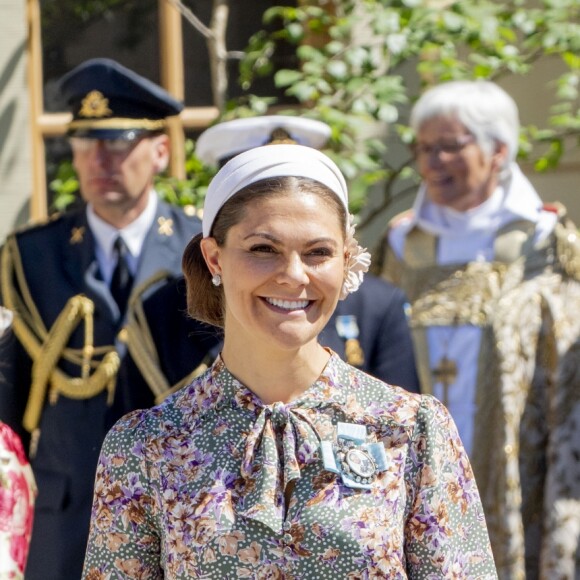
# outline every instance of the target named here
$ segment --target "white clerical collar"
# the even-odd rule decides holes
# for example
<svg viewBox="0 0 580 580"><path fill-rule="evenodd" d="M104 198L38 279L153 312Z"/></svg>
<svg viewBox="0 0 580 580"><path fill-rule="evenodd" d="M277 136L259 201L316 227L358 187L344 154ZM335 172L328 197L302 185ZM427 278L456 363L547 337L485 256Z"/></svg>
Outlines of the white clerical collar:
<svg viewBox="0 0 580 580"><path fill-rule="evenodd" d="M96 214L91 204L87 204L86 213L88 223L99 247L107 261L112 260L114 240L120 235L127 246L132 257L136 259L140 254L146 237L154 221L157 209L158 199L156 192L152 189L149 194L148 202L144 211L132 222L123 228L118 229L106 222Z"/></svg>
<svg viewBox="0 0 580 580"><path fill-rule="evenodd" d="M464 236L473 232L496 231L514 220L522 219L537 223L542 211L542 201L530 182L523 174L517 164L512 163L510 167L510 173L508 178L502 181L490 197L483 203L476 207L464 212L460 212L451 208L432 203L427 197L424 183L420 188L413 207L413 221L426 231L439 236Z"/></svg>

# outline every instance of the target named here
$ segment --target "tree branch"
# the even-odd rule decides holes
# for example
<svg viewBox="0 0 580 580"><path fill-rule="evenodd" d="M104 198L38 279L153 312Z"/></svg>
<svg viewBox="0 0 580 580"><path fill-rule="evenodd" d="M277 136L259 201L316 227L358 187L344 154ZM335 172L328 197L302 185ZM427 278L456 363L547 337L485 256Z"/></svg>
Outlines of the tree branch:
<svg viewBox="0 0 580 580"><path fill-rule="evenodd" d="M207 39L212 81L212 91L214 104L220 111L224 110L227 94L228 85L227 62L226 37L227 25L229 14L229 4L228 0L213 0L211 24L210 25L212 34Z"/></svg>
<svg viewBox="0 0 580 580"><path fill-rule="evenodd" d="M186 6L179 0L166 0L175 7L186 20L207 39L210 39L213 35L213 31L209 27L205 26L201 20Z"/></svg>

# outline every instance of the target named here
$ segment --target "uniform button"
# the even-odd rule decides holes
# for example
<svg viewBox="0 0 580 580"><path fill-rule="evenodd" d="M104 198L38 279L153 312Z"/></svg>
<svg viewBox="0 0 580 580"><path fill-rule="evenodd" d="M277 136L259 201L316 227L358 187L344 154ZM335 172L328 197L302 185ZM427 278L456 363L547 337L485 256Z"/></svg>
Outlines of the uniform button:
<svg viewBox="0 0 580 580"><path fill-rule="evenodd" d="M284 548L284 555L288 557L290 557L292 554L292 549L288 546Z"/></svg>
<svg viewBox="0 0 580 580"><path fill-rule="evenodd" d="M117 336L118 341L126 344L128 340L128 332L127 330L124 326L119 332Z"/></svg>
<svg viewBox="0 0 580 580"><path fill-rule="evenodd" d="M283 530L285 531L289 531L291 527L291 523L289 521L285 521L283 524Z"/></svg>
<svg viewBox="0 0 580 580"><path fill-rule="evenodd" d="M283 537L283 541L286 543L290 543L293 539L292 535L289 533L285 533Z"/></svg>

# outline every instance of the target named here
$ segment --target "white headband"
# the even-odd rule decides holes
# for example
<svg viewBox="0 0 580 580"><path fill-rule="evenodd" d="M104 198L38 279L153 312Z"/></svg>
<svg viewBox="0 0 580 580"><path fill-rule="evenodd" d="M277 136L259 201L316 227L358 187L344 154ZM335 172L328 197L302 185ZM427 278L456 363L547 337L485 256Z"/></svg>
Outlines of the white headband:
<svg viewBox="0 0 580 580"><path fill-rule="evenodd" d="M238 192L247 186L265 179L288 176L310 178L324 185L334 192L349 215L347 186L344 177L334 162L321 152L313 148L294 144L278 144L253 148L238 155L231 160L218 172L209 185L205 199L202 224L203 237L209 237L215 219L222 206Z"/></svg>

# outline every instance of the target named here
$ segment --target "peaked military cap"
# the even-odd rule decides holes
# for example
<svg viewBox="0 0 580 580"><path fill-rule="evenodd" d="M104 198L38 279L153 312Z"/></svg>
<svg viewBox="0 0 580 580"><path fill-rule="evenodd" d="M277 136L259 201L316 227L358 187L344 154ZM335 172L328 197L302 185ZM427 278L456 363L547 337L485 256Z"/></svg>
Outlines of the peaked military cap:
<svg viewBox="0 0 580 580"><path fill-rule="evenodd" d="M159 131L164 129L167 117L179 114L184 106L161 87L111 59L95 58L84 62L65 75L60 82L60 89L74 116L68 128L68 134L72 136L105 139L133 139L142 133Z"/></svg>
<svg viewBox="0 0 580 580"><path fill-rule="evenodd" d="M252 148L272 143L294 143L319 149L324 146L331 134L331 128L325 123L312 119L296 116L270 115L257 117L242 118L216 124L202 133L197 141L196 148L196 155L204 162L210 165L222 165L234 156Z"/></svg>

